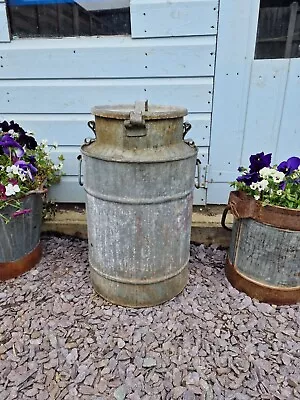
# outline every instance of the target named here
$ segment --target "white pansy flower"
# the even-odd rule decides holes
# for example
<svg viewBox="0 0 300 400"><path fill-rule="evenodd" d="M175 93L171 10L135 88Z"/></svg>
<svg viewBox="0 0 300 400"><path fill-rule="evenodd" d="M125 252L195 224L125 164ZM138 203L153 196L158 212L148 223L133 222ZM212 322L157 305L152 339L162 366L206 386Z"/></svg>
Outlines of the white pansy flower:
<svg viewBox="0 0 300 400"><path fill-rule="evenodd" d="M20 174L19 167L14 165L10 166L7 166L6 171L9 174L19 175Z"/></svg>
<svg viewBox="0 0 300 400"><path fill-rule="evenodd" d="M284 173L280 171L276 171L276 172L273 176L273 180L275 183L279 183L279 182L283 181L284 177L285 179L285 175Z"/></svg>
<svg viewBox="0 0 300 400"><path fill-rule="evenodd" d="M257 183L257 188L259 191L263 191L267 188L269 183L268 182L267 180L263 179L263 180Z"/></svg>
<svg viewBox="0 0 300 400"><path fill-rule="evenodd" d="M257 183L252 182L250 186L250 187L252 190L256 190L257 188Z"/></svg>
<svg viewBox="0 0 300 400"><path fill-rule="evenodd" d="M255 200L259 200L260 199L260 195L254 195Z"/></svg>
<svg viewBox="0 0 300 400"><path fill-rule="evenodd" d="M281 196L283 192L282 190L277 190L276 194L277 192L277 195Z"/></svg>
<svg viewBox="0 0 300 400"><path fill-rule="evenodd" d="M269 178L268 177L273 175L274 174L274 170L272 168L264 167L259 171L260 177L261 177L265 179L265 178Z"/></svg>
<svg viewBox="0 0 300 400"><path fill-rule="evenodd" d="M5 187L5 192L6 196L9 196L14 195L19 192L20 192L20 189L18 185L14 185L10 183L6 186Z"/></svg>

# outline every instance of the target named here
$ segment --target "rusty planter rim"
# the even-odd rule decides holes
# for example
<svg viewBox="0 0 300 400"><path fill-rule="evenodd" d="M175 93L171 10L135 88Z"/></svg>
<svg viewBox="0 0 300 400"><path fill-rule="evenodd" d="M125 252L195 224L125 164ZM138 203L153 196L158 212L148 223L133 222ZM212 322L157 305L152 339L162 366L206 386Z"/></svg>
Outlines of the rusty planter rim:
<svg viewBox="0 0 300 400"><path fill-rule="evenodd" d="M19 276L33 268L40 260L42 256L42 248L41 243L37 243L39 244L30 252L21 258L17 260L13 261L9 261L0 263L0 281L5 281Z"/></svg>
<svg viewBox="0 0 300 400"><path fill-rule="evenodd" d="M188 113L187 109L182 107L169 106L153 105L149 105L148 111L143 111L143 117L145 120L168 119L179 118L187 115ZM91 113L96 116L100 117L124 120L129 118L131 113L134 108L134 104L110 105L96 106L92 108Z"/></svg>
<svg viewBox="0 0 300 400"><path fill-rule="evenodd" d="M269 205L263 206L261 202L257 201L253 198L241 191L231 191L228 202L228 208L236 218L250 218L259 222L281 229L287 229L293 231L300 231L300 209L294 209L278 206Z"/></svg>
<svg viewBox="0 0 300 400"><path fill-rule="evenodd" d="M286 287L272 286L265 283L260 282L256 281L252 278L249 278L237 270L227 257L225 269L225 273L228 280L236 289L245 293L252 298L254 298L262 302L278 305L288 305L295 304L300 302L300 287Z"/></svg>

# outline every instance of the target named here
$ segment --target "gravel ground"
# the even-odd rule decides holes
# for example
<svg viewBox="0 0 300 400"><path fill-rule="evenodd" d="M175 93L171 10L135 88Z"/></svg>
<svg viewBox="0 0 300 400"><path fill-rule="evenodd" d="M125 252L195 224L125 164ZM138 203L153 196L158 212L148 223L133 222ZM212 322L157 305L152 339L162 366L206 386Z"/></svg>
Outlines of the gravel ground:
<svg viewBox="0 0 300 400"><path fill-rule="evenodd" d="M223 272L225 252L216 248L191 245L190 281L183 293L163 305L147 309L128 309L108 304L93 292L87 272L87 242L76 239L51 237L43 239L44 256L38 267L25 275L12 281L0 284L0 399L69 399L110 400L203 399L207 400L222 399L300 399L300 315L299 306L278 307L260 303L233 289L226 280Z"/></svg>

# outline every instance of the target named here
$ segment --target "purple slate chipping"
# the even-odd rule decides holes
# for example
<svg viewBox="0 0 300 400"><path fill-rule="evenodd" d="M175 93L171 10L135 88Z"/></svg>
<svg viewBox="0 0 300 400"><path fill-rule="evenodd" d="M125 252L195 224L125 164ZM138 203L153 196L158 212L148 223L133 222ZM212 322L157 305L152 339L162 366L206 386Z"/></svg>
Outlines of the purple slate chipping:
<svg viewBox="0 0 300 400"><path fill-rule="evenodd" d="M13 281L0 284L0 399L15 398L33 398L39 400L47 400L53 398L98 400L117 399L159 399L163 400L184 399L261 399L265 398L294 399L300 398L299 385L300 352L299 333L300 310L298 306L276 307L260 303L237 291L229 285L224 276L225 251L210 247L191 245L190 270L190 280L184 292L171 301L159 306L143 309L133 309L110 305L93 292L88 275L87 242L74 239L51 237L43 240L45 255L36 269Z"/></svg>

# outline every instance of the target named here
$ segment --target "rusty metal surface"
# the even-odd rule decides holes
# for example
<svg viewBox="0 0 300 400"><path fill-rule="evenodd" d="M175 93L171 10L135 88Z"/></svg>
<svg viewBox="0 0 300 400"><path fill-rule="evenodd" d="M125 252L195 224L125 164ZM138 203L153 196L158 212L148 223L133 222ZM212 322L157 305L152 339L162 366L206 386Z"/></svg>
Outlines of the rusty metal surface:
<svg viewBox="0 0 300 400"><path fill-rule="evenodd" d="M135 307L144 307L162 303L177 295L187 283L187 268L191 228L193 187L197 151L195 147L188 146L183 140L183 118L177 114L174 118L146 120L143 129L146 135L128 136L124 124L122 111L120 116L104 113L105 117L96 116L96 142L82 146L84 169L84 186L87 196L87 218L89 245L89 257L92 282L97 292L113 303Z"/></svg>
<svg viewBox="0 0 300 400"><path fill-rule="evenodd" d="M300 286L300 232L280 229L258 222L249 218L250 219L240 219L233 224L232 239L229 252L230 260L240 272L251 278L269 285L281 287L295 287Z"/></svg>
<svg viewBox="0 0 300 400"><path fill-rule="evenodd" d="M263 302L271 304L282 305L286 305L295 304L300 302L300 287L287 288L270 286L257 281L253 280L246 276L240 273L234 265L233 265L228 258L225 269L226 276L230 283L237 289L245 293L251 297Z"/></svg>
<svg viewBox="0 0 300 400"><path fill-rule="evenodd" d="M262 204L241 191L232 191L229 196L228 205L232 214L237 218L251 218L257 221L265 223L281 229L287 229L296 231L300 231L300 210L274 206L262 206Z"/></svg>
<svg viewBox="0 0 300 400"><path fill-rule="evenodd" d="M178 107L167 106L155 105L149 105L143 113L144 119L147 120L164 119L168 119L179 118L185 116L188 112L186 108ZM112 105L96 106L92 109L92 113L96 116L101 117L117 119L124 119L122 120L130 119L130 113L134 110L135 106L133 103L128 105Z"/></svg>
<svg viewBox="0 0 300 400"><path fill-rule="evenodd" d="M1 234L0 247L0 264L18 260L35 249L40 240L40 235L42 219L42 211L43 205L42 194L35 193L25 197L21 201L22 205L22 209L31 210L31 211L25 214L14 217L6 224L2 217L0 220L0 230ZM8 217L12 215L15 209L11 207L7 207L0 212Z"/></svg>
<svg viewBox="0 0 300 400"><path fill-rule="evenodd" d="M42 247L39 242L38 245L30 252L17 260L8 262L0 263L0 281L5 281L17 277L33 268L40 260L42 255Z"/></svg>

